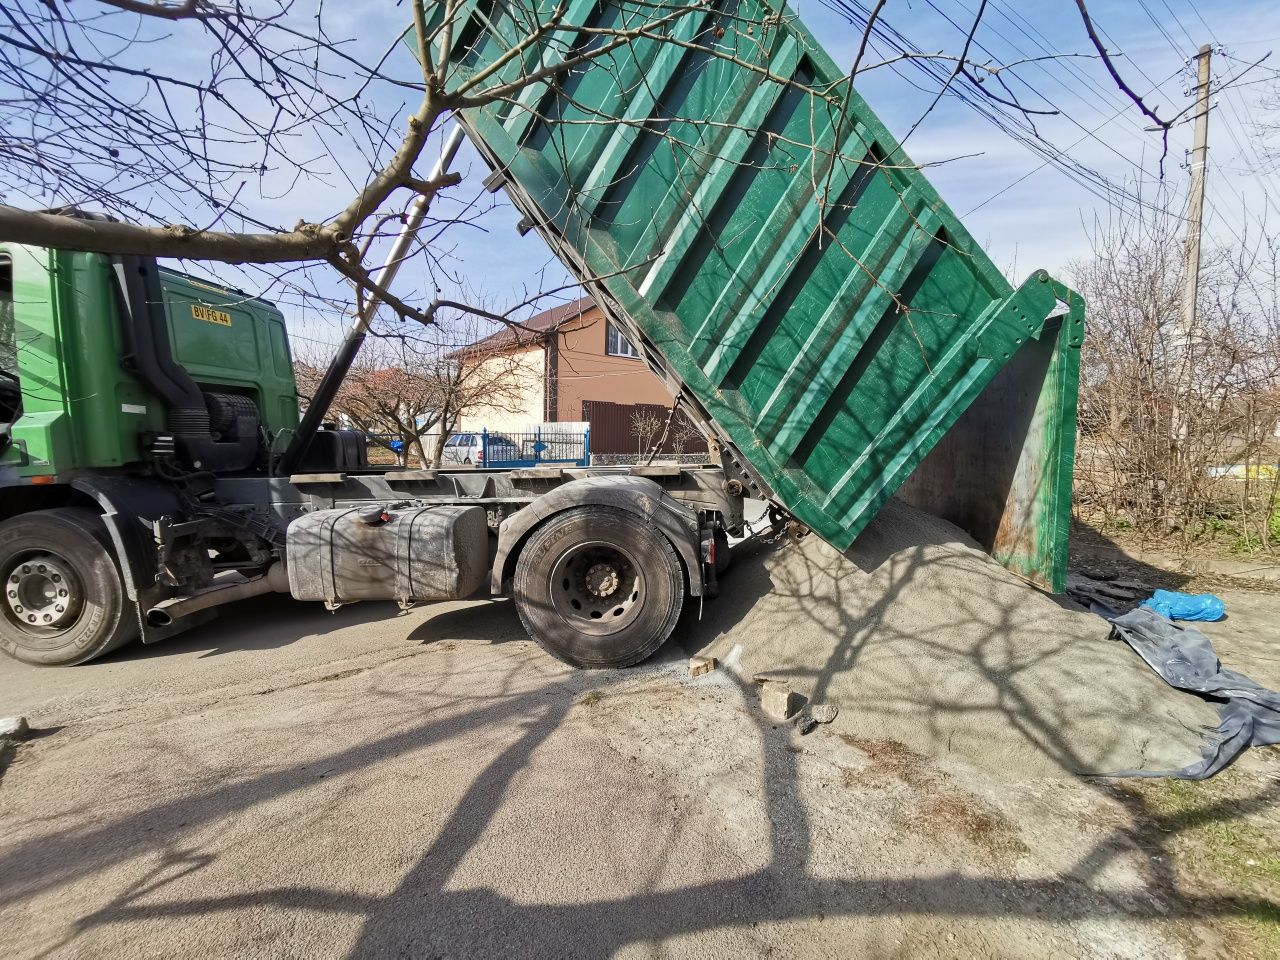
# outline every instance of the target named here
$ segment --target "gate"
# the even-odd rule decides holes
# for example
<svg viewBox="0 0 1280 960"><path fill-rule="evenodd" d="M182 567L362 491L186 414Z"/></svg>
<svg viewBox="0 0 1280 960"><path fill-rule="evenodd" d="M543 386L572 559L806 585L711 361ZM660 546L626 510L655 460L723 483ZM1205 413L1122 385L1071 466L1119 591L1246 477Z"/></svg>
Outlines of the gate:
<svg viewBox="0 0 1280 960"><path fill-rule="evenodd" d="M569 432L539 428L534 431L491 433L486 429L481 433L484 466L492 468L517 468L551 464L585 466L589 465L592 446L591 429Z"/></svg>

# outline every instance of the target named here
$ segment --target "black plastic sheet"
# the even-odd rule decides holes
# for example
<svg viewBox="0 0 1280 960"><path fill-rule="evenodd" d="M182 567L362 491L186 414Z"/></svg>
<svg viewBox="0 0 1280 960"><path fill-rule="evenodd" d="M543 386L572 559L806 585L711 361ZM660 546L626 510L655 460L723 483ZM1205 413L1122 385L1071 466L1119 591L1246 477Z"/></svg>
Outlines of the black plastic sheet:
<svg viewBox="0 0 1280 960"><path fill-rule="evenodd" d="M1113 637L1123 640L1160 676L1174 688L1193 693L1214 704L1219 716L1219 726L1207 735L1201 747L1201 760L1177 771L1130 771L1107 774L1116 777L1166 777L1190 780L1206 779L1229 767L1248 747L1280 743L1280 693L1265 688L1239 672L1223 668L1209 639L1197 629L1175 623L1147 608L1139 607L1118 616L1093 606L1111 622Z"/></svg>

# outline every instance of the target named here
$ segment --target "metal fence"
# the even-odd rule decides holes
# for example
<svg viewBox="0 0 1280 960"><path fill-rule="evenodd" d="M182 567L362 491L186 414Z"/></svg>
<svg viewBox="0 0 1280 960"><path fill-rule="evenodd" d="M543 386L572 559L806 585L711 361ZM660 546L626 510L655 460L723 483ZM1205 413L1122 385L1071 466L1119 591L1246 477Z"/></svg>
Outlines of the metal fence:
<svg viewBox="0 0 1280 960"><path fill-rule="evenodd" d="M484 465L488 467L530 467L542 464L552 464L585 466L589 464L591 451L591 429L572 432L538 429L530 432L480 432Z"/></svg>
<svg viewBox="0 0 1280 960"><path fill-rule="evenodd" d="M523 432L479 430L467 432L477 438L481 453L476 464L496 468L517 468L548 464L588 466L591 458L591 433L588 427L575 428L569 431L556 429L552 426ZM382 466L395 464L404 450L404 440L388 435L366 434L370 464ZM422 449L430 456L436 438L434 434L422 438ZM453 467L460 464L447 462L444 466Z"/></svg>

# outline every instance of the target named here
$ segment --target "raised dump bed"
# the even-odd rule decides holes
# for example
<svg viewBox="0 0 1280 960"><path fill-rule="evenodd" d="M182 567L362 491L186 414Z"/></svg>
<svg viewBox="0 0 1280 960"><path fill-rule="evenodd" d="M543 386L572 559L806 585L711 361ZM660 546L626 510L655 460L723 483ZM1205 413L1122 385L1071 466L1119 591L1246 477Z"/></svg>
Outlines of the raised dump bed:
<svg viewBox="0 0 1280 960"><path fill-rule="evenodd" d="M539 231L723 446L726 466L755 495L771 498L834 546L845 549L893 493L964 527L1008 567L1056 591L1064 583L1083 301L1039 270L1016 289L999 272L792 10L756 0L672 9L667 22L596 60L524 89L511 100L462 112L466 129L534 230ZM549 23L561 0L470 0L459 7L450 55L457 71L475 73L503 61L486 82L510 79L609 39L591 28L629 28L664 14L652 4L570 1L544 38L508 56L531 22Z"/></svg>

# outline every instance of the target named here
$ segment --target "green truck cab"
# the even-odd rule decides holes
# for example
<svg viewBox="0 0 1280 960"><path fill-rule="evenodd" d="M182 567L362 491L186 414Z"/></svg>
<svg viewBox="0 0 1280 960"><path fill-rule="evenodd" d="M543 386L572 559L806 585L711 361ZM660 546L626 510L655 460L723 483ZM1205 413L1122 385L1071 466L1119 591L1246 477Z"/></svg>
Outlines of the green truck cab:
<svg viewBox="0 0 1280 960"><path fill-rule="evenodd" d="M186 550L177 537L163 549L145 524L167 517L178 522L189 517L181 502L199 495L199 476L261 475L274 439L288 434L298 423L298 401L284 319L274 305L225 287L160 267L152 260L0 244L0 577L0 650L33 663L73 663L96 657L146 631L138 616L147 601L158 602L173 589L198 590L212 579L216 567L234 563L251 575L270 566L270 549L218 534ZM200 409L185 411L203 436L186 438L173 418L185 392ZM186 477L176 458L187 444ZM215 548L222 562L209 560L207 546Z"/></svg>
<svg viewBox="0 0 1280 960"><path fill-rule="evenodd" d="M5 382L0 384L0 423L8 424L8 440L0 464L19 478L68 478L89 471L128 470L148 460L147 444L166 432L168 410L129 368L129 346L117 316L121 307L109 257L9 244L0 248L0 357ZM163 308L174 358L206 392L249 399L261 414L260 427L272 435L298 426L298 404L285 321L274 305L234 290L160 267Z"/></svg>

